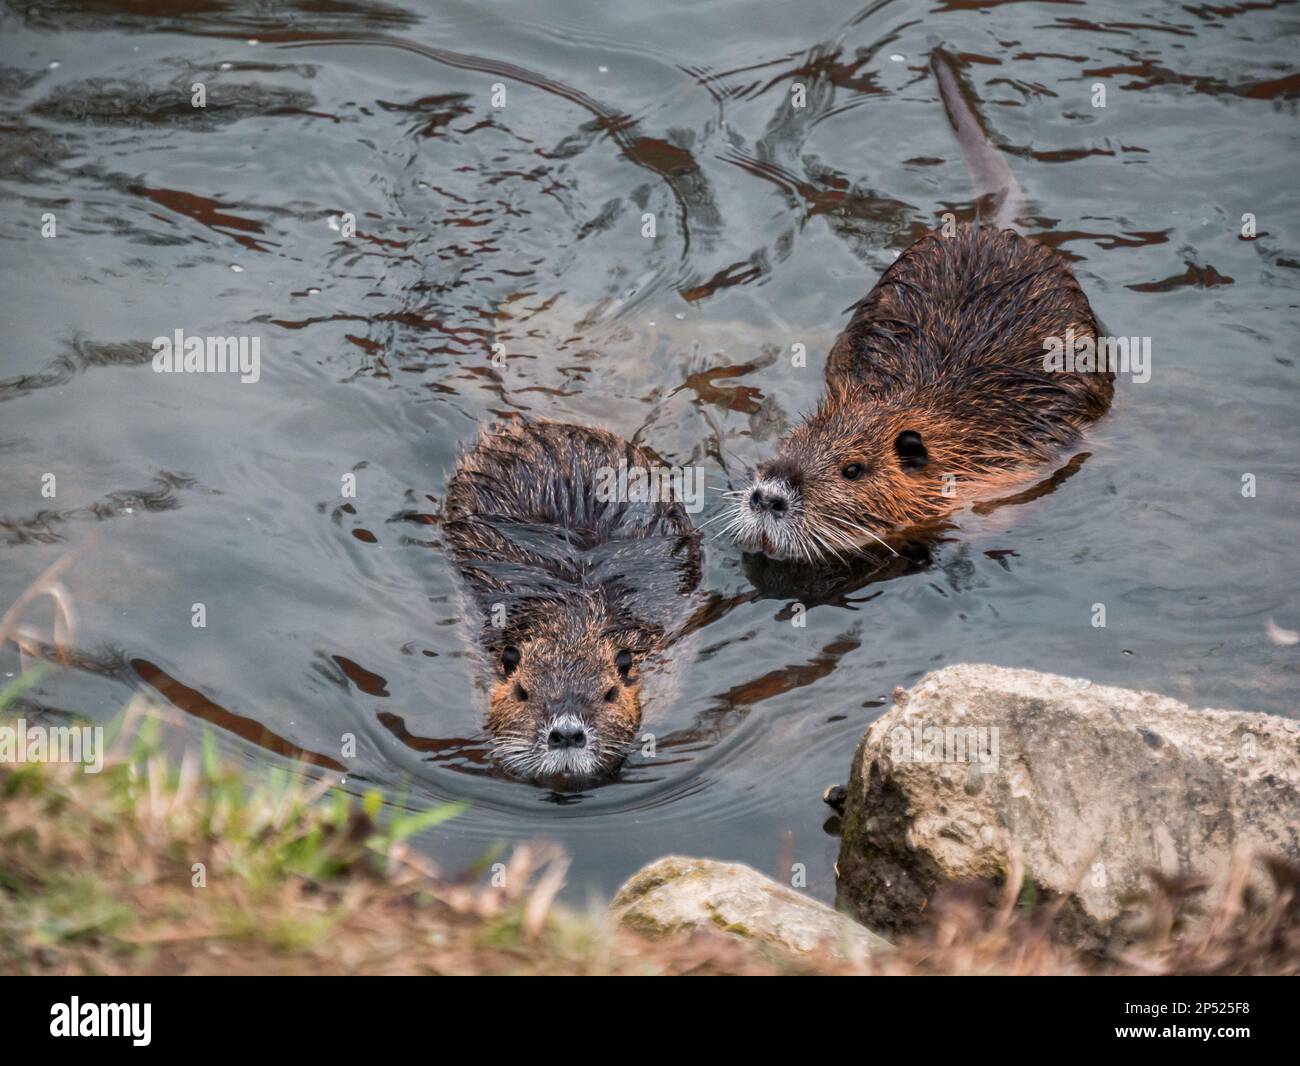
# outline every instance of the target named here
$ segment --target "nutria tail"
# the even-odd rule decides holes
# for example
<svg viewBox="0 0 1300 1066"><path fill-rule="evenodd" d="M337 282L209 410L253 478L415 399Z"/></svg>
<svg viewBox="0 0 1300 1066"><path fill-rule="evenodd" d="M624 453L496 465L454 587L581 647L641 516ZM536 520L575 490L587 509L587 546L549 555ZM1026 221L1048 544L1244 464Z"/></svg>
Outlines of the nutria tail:
<svg viewBox="0 0 1300 1066"><path fill-rule="evenodd" d="M993 224L996 229L1013 228L1023 209L1023 195L1004 157L990 139L986 129L963 87L953 58L940 47L931 52L931 64L948 118L956 134L964 160L971 174L976 198L992 197L996 206Z"/></svg>

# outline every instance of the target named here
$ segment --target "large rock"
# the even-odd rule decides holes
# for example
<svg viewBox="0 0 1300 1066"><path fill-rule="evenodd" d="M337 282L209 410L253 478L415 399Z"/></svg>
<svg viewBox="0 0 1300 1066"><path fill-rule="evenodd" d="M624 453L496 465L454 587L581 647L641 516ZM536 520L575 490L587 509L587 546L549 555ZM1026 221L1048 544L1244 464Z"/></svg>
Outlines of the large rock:
<svg viewBox="0 0 1300 1066"><path fill-rule="evenodd" d="M829 907L740 864L703 859L669 856L642 868L625 883L610 904L610 913L624 926L653 937L683 930L703 929L730 934L795 955L824 950L846 960L863 960L890 946L887 942Z"/></svg>
<svg viewBox="0 0 1300 1066"><path fill-rule="evenodd" d="M839 860L837 906L874 929L898 932L915 927L937 887L962 880L1000 883L1018 855L1041 900L1068 897L1057 932L1076 942L1093 943L1128 933L1134 905L1153 886L1148 873L1203 876L1222 882L1236 849L1300 859L1300 729L1294 721L1257 713L1192 709L1174 699L1036 672L979 665L958 665L929 674L909 691L895 690L895 705L869 728L855 756L846 802ZM1217 884L1202 902L1212 906Z"/></svg>

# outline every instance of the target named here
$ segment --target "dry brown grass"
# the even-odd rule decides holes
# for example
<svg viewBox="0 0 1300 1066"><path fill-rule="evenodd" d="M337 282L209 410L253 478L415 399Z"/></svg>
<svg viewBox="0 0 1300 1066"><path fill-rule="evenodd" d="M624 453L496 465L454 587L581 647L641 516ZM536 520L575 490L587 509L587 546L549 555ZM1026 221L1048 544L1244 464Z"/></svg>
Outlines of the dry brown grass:
<svg viewBox="0 0 1300 1066"><path fill-rule="evenodd" d="M553 906L569 863L562 851L544 844L516 848L493 886L475 875L445 877L405 844L406 836L455 813L451 808L378 820L382 803L375 793L360 800L276 773L253 786L211 757L187 756L175 766L156 751L152 739L137 739L95 776L70 766L0 766L0 972L12 974L495 973L615 974L788 972L808 968L762 957L738 942L709 935L662 947L614 932L600 918ZM204 864L204 887L193 885L195 862Z"/></svg>
<svg viewBox="0 0 1300 1066"><path fill-rule="evenodd" d="M851 968L829 956L793 961L730 937L709 933L654 941L609 926L602 915L578 914L553 903L567 870L567 857L551 846L517 848L495 887L475 873L449 878L406 846L405 835L455 814L450 810L380 821L378 796L358 800L277 773L252 786L208 753L171 763L158 753L147 715L143 727L98 776L65 766L0 766L0 972L25 974L148 973L718 974L845 973ZM1300 972L1300 869L1273 862L1277 891L1269 901L1251 895L1244 864L1234 870L1234 888L1218 911L1186 933L1183 919L1198 894L1194 882L1166 883L1151 901L1145 930L1135 943L1105 958L1080 953L1052 939L1053 906L1028 909L1008 890L991 907L984 889L954 888L936 902L932 927L868 966L877 974L1290 973ZM205 866L206 887L192 886L194 863Z"/></svg>
<svg viewBox="0 0 1300 1066"><path fill-rule="evenodd" d="M1126 941L1103 950L1080 951L1054 936L1067 901L1063 898L1040 907L1026 907L1016 891L1004 887L998 899L990 900L987 885L954 885L941 892L934 902L930 928L920 935L900 941L895 956L881 960L875 972L901 974L1101 975L1292 975L1300 973L1300 866L1275 859L1262 860L1275 889L1267 895L1254 891L1246 881L1252 859L1243 852L1235 858L1228 888L1212 913L1204 914L1199 897L1213 882L1208 878L1167 879L1153 873L1151 893L1137 903L1138 917ZM1023 869L1012 869L1006 885L1024 885Z"/></svg>

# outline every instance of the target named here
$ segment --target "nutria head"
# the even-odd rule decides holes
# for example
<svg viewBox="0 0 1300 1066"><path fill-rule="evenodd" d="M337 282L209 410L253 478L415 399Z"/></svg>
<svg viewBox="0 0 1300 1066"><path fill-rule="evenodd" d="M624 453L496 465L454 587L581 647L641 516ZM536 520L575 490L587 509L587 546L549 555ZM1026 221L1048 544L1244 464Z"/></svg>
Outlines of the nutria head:
<svg viewBox="0 0 1300 1066"><path fill-rule="evenodd" d="M597 606L562 601L552 604L548 616L493 650L495 675L491 689L488 722L498 760L510 774L552 787L578 789L612 774L624 760L641 722L639 652L633 647L641 642L613 628Z"/></svg>
<svg viewBox="0 0 1300 1066"><path fill-rule="evenodd" d="M969 457L962 454L961 443L970 437L928 404L903 396L884 402L874 400L865 388L832 387L817 411L783 438L774 457L757 466L752 486L737 495L728 529L744 549L773 558L806 562L841 559L873 546L886 548L895 532L925 523L952 509L954 490L959 478L974 472Z"/></svg>

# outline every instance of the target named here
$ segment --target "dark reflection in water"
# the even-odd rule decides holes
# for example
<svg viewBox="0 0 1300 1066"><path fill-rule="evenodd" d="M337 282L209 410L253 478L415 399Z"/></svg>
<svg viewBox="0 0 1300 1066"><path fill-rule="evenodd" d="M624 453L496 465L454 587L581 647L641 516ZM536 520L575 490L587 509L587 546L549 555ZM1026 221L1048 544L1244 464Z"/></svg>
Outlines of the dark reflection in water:
<svg viewBox="0 0 1300 1066"><path fill-rule="evenodd" d="M231 712L206 697L200 692L182 683L155 665L143 659L133 659L130 664L140 678L171 705L277 755L334 770L344 770L343 764L328 756L302 749L287 741L256 720Z"/></svg>
<svg viewBox="0 0 1300 1066"><path fill-rule="evenodd" d="M638 864L672 851L744 860L779 877L796 860L808 867L810 892L829 898L835 846L822 797L895 687L950 661L991 661L1149 687L1200 705L1296 713L1296 649L1269 641L1269 623L1300 630L1294 293L1300 242L1295 208L1295 28L1284 5L761 2L683 7L669 19L631 4L17 2L6 4L0 49L0 605L66 552L81 549L61 578L77 614L77 636L60 665L24 695L21 709L108 721L142 688L251 762L292 761L347 788L378 785L414 807L459 797L472 807L427 843L447 869L502 841L560 840L574 855L571 892L610 892ZM947 212L974 218L976 203L925 64L936 40L957 55L993 136L1028 195L1029 232L1072 262L1108 329L1152 337L1150 381L1122 378L1109 415L1085 448L1019 495L983 504L890 554L839 569L788 567L708 542L705 604L678 650L676 695L646 709L648 737L617 780L566 797L505 779L489 761L461 593L440 548L443 486L480 424L517 411L607 426L673 465L702 467L709 490L698 524L720 512L787 425L817 401L824 355L844 320L893 257ZM260 337L261 377L153 373L151 339L182 329L188 336ZM61 663L34 608L22 635L26 655ZM0 651L0 680L20 667L12 645ZM1107 605L1107 627L1093 628L1093 604Z"/></svg>

